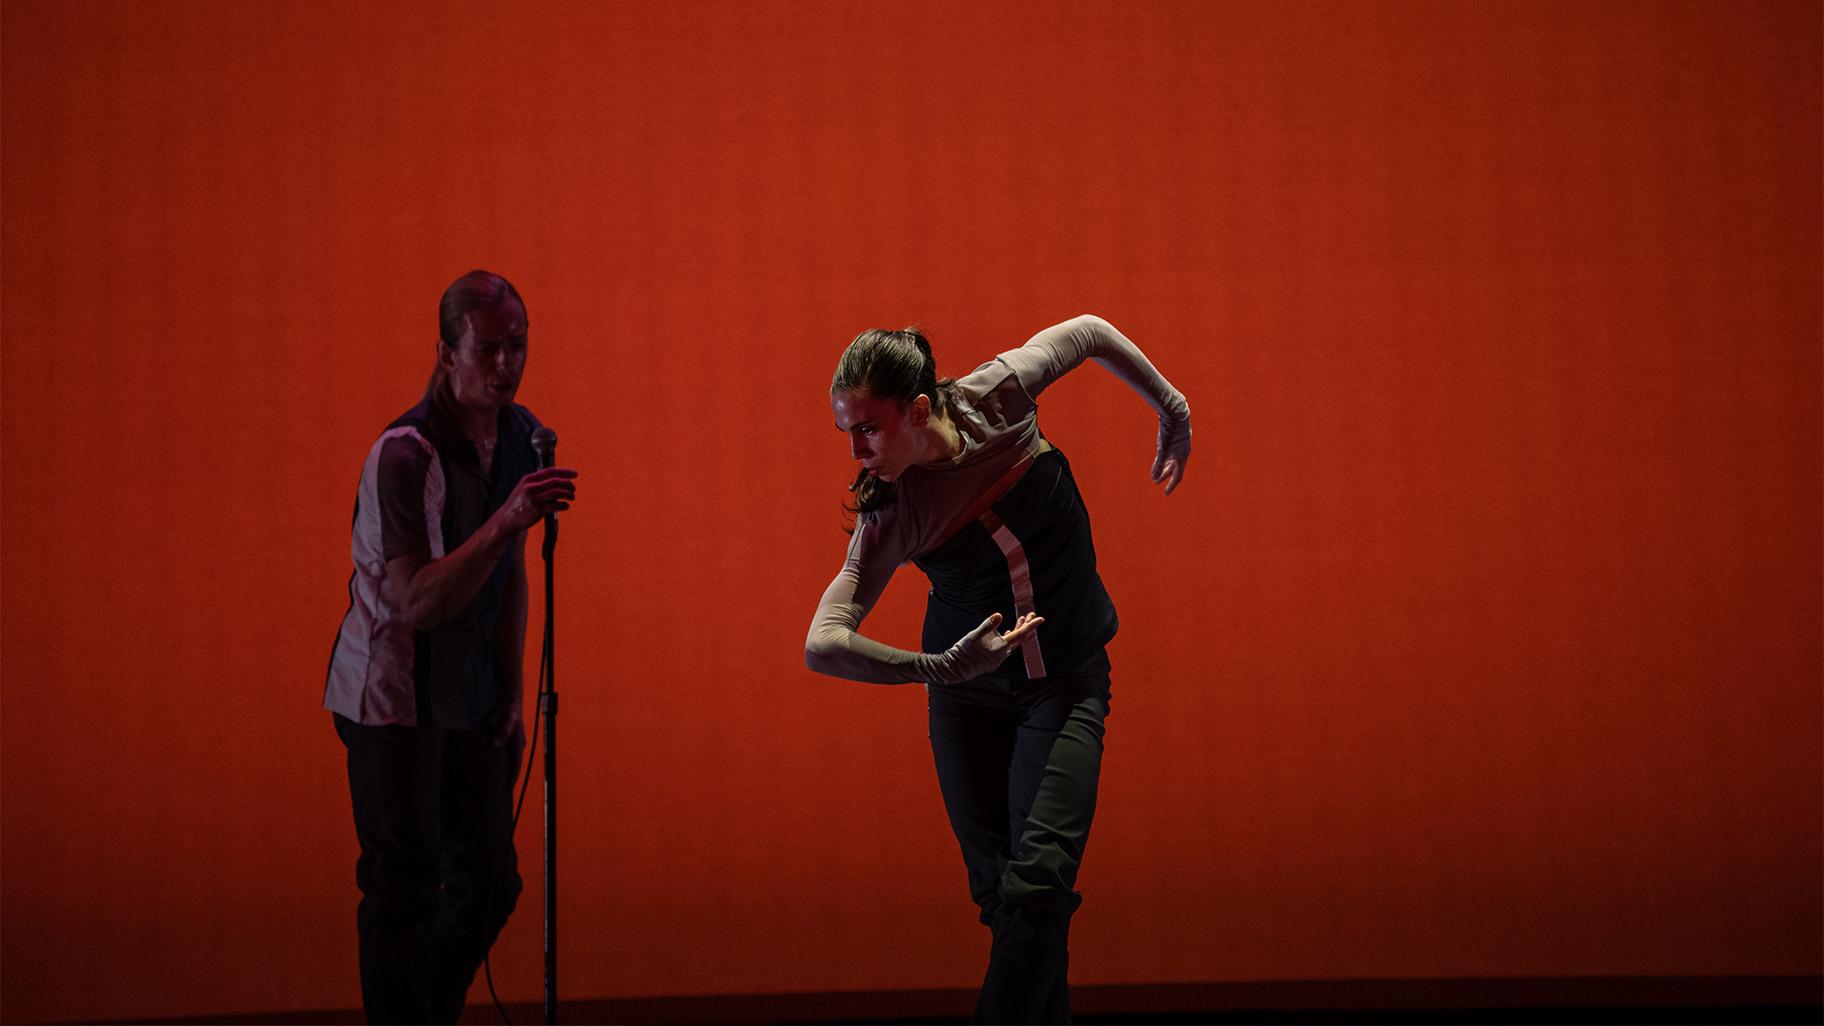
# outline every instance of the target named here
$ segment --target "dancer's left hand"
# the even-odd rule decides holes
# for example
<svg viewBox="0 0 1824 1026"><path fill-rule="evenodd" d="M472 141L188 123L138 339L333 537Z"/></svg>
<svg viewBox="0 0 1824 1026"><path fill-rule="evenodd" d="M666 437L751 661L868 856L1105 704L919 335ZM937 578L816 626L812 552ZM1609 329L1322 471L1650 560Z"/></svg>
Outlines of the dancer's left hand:
<svg viewBox="0 0 1824 1026"><path fill-rule="evenodd" d="M1151 476L1153 481L1164 485L1164 493L1170 495L1182 480L1191 449L1191 428L1188 407L1182 419L1161 417L1155 459L1152 466Z"/></svg>
<svg viewBox="0 0 1824 1026"><path fill-rule="evenodd" d="M1183 465L1179 460L1171 458L1156 460L1152 472L1152 480L1156 483L1162 483L1164 487L1164 494L1170 495L1182 480L1184 471Z"/></svg>

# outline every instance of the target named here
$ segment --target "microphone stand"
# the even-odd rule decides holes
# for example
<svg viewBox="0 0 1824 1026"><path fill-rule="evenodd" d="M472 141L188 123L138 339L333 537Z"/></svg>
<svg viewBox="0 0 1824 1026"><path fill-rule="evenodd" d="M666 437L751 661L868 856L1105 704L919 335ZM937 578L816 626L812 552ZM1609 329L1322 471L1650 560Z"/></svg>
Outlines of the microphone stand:
<svg viewBox="0 0 1824 1026"><path fill-rule="evenodd" d="M556 731L558 698L555 686L554 645L554 571L553 556L558 534L557 517L548 513L545 520L542 554L545 565L545 612L543 638L543 656L546 668L544 689L538 694L539 709L543 719L544 749L544 1013L547 1026L557 1024L556 838L557 786Z"/></svg>

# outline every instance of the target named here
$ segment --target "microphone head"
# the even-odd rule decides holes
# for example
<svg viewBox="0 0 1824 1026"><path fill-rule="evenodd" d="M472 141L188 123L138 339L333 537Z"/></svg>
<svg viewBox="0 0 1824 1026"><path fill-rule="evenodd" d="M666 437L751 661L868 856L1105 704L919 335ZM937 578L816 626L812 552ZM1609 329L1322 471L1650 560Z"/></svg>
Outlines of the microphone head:
<svg viewBox="0 0 1824 1026"><path fill-rule="evenodd" d="M530 439L531 445L537 457L538 467L543 468L554 467L555 452L557 437L555 431L548 427L541 426L533 432Z"/></svg>

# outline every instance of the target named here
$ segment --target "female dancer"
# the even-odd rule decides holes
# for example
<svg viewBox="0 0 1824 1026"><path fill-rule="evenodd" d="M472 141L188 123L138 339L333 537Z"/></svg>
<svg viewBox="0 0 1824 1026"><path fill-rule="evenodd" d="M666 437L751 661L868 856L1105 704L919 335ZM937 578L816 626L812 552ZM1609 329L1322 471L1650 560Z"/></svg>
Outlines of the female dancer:
<svg viewBox="0 0 1824 1026"><path fill-rule="evenodd" d="M1111 672L1104 647L1117 631L1116 613L1096 571L1089 519L1065 458L1037 429L1036 400L1049 383L1091 358L1139 392L1160 415L1152 477L1170 495L1182 478L1191 440L1188 404L1132 342L1099 317L1083 316L1048 329L959 379L938 380L929 343L917 329L863 331L843 353L831 385L832 412L862 467L854 483L856 522L844 565L824 594L807 639L806 665L821 673L870 683L926 683L932 748L946 809L966 864L971 894L992 934L990 962L975 1012L975 1022L1068 1022L1067 943L1069 919L1082 900L1073 887L1094 811ZM895 649L856 633L897 567L913 561L931 580L920 653Z"/></svg>

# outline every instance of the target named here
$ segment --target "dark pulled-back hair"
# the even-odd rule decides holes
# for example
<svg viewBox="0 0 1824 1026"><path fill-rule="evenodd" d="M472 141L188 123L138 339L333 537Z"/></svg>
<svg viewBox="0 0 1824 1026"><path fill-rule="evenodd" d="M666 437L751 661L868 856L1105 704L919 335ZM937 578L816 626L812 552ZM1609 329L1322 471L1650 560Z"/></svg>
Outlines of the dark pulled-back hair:
<svg viewBox="0 0 1824 1026"><path fill-rule="evenodd" d="M466 326L467 315L473 310L493 308L510 299L518 303L524 312L526 306L515 288L505 277L478 268L460 276L445 289L439 307L439 334L441 342L453 350L457 348ZM434 369L426 390L428 396L436 391L444 384L444 372L440 361Z"/></svg>
<svg viewBox="0 0 1824 1026"><path fill-rule="evenodd" d="M898 330L872 329L861 332L843 352L832 379L831 394L860 390L875 398L889 399L903 406L921 395L929 396L933 414L949 414L959 394L952 378L937 379L935 361L928 338L915 326ZM869 475L864 468L849 487L855 503L844 508L856 515L880 509L892 500L894 485Z"/></svg>

